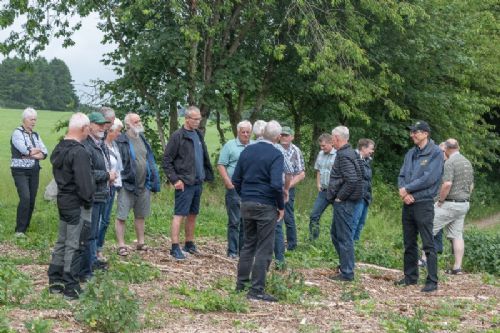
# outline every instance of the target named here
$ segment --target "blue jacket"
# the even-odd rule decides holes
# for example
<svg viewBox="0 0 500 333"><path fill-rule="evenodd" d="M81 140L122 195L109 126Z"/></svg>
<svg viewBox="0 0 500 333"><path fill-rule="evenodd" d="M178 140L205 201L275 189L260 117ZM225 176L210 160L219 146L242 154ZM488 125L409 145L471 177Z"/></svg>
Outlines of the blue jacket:
<svg viewBox="0 0 500 333"><path fill-rule="evenodd" d="M434 200L440 187L444 161L443 154L434 141L429 139L428 144L422 149L415 147L409 150L405 156L404 162L399 174L398 181L398 188L405 188L408 193L412 194L416 202L423 201Z"/></svg>

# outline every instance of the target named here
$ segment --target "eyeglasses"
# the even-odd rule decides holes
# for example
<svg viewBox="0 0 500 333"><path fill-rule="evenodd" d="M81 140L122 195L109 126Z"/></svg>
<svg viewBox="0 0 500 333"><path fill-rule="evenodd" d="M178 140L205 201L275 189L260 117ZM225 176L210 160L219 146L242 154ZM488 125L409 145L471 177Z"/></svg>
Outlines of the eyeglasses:
<svg viewBox="0 0 500 333"><path fill-rule="evenodd" d="M188 117L188 119L190 119L194 121L200 121L203 119L201 117L199 118Z"/></svg>

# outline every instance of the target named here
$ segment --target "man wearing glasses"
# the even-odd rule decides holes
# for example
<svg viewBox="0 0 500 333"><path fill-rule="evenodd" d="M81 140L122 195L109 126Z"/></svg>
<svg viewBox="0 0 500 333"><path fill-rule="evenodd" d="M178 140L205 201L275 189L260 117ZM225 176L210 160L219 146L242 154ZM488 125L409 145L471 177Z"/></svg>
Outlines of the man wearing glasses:
<svg viewBox="0 0 500 333"><path fill-rule="evenodd" d="M171 237L172 245L170 253L176 260L184 260L186 257L183 251L192 254L199 254L194 242L194 236L196 220L199 210L203 181L213 181L213 173L206 145L202 134L198 129L201 119L200 110L194 106L189 106L186 110L184 126L172 134L164 153L163 167L166 175L175 188L175 202L174 215L171 228ZM180 225L185 217L185 245L181 251L179 242Z"/></svg>
<svg viewBox="0 0 500 333"><path fill-rule="evenodd" d="M399 195L404 204L402 214L404 249L404 278L395 284L405 286L418 284L418 251L417 238L419 233L427 259L427 279L422 292L431 292L437 290L438 279L437 274L437 257L433 237L434 199L438 192L442 176L444 159L442 151L430 138L431 129L425 121L418 121L410 127L410 136L415 145L405 156L398 178Z"/></svg>

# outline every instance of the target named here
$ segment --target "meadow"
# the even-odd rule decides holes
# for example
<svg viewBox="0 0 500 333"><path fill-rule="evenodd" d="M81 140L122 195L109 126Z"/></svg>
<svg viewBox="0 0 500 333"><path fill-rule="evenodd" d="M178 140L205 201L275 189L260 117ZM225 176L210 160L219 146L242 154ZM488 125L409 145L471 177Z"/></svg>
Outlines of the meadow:
<svg viewBox="0 0 500 333"><path fill-rule="evenodd" d="M45 274L58 225L57 208L53 202L47 202L42 198L45 187L52 178L50 161L42 161L41 181L34 215L26 239L14 239L15 212L18 199L10 172L10 136L14 128L20 124L21 110L0 109L0 117L4 125L0 130L0 171L0 263L5 271L13 272L10 277L22 285L23 278L14 279L17 273L24 274L28 291L23 299L2 301L2 283L6 284L9 276L0 272L0 304L8 305L0 313L0 333L2 318L21 331L35 331L25 327L31 316L42 319L37 323L43 333L43 323L48 320L60 331L95 329L103 331L126 331L119 323L128 319L112 316L121 311L134 313L140 325L126 328L160 332L172 332L171 328L197 327L198 331L282 331L271 318L263 314L261 320L258 314L267 309L261 305L250 305L233 292L235 263L225 259L226 215L224 204L224 189L219 178L204 187L201 210L196 231L203 256L181 264L173 262L168 256L170 227L173 205L173 188L165 182L161 192L152 197L152 216L146 221L146 240L153 250L144 255L134 254L125 263L115 255L116 247L113 227L108 230L105 253L111 263L110 272L99 276L85 288L89 292L79 305L68 304L47 295ZM488 309L481 327L486 330L498 328L498 291L500 229L498 223L479 231L471 220L497 213L500 208L497 202L485 201L491 194L491 187L479 187L468 221L466 248L475 249L466 254L464 268L468 273L477 272L459 280L439 274L445 286L442 297L433 301L420 296L417 289L411 291L413 299L406 299L400 288L393 287L391 282L401 275L403 247L400 217L401 207L394 187L378 178L374 179L374 199L362 237L356 248L359 276L351 287L325 282L325 278L339 262L329 237L332 213L330 207L322 217L320 238L313 243L308 240L309 215L316 193L313 179L310 174L298 187L296 201L296 219L298 228L299 248L286 254L288 269L284 272L272 272L268 287L280 297L281 310L285 311L293 328L287 331L317 332L386 330L392 332L409 330L410 325L429 331L445 331L449 328L439 324L439 314L429 312L428 302L432 303L431 309L452 318L456 332L471 329L477 324L475 313ZM51 152L63 132L53 132L55 122L69 118L70 112L39 111L36 129ZM102 310L108 320L91 311L107 297L122 300L124 308ZM470 303L460 300L460 295L446 289L446 285L476 295L490 295L479 300L481 307L470 305L478 302L476 297ZM220 148L215 127L209 125L207 135L208 151L217 152ZM47 308L74 313L77 320L47 316L44 312ZM447 268L453 258L446 243L445 252L440 257L440 270ZM451 301L459 303L461 319L444 306ZM132 244L135 237L130 216L126 236L128 244ZM301 315L310 311L315 312L310 325L303 325ZM347 312L332 314L332 301ZM202 322L189 327L187 318L198 319ZM169 317L179 311L184 316L177 321ZM371 318L363 324L354 324L349 318L361 321L367 317ZM115 285L117 294L106 294L110 287ZM402 304L409 309L402 312L397 309ZM19 311L25 314L19 319L13 314ZM124 280L126 288L118 288ZM136 309L132 304L142 305Z"/></svg>

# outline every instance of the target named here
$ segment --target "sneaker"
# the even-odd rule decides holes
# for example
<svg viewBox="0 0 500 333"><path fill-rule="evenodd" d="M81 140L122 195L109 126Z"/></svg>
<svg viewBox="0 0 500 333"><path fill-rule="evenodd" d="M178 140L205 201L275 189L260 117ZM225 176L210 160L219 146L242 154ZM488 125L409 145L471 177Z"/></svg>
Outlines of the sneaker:
<svg viewBox="0 0 500 333"><path fill-rule="evenodd" d="M195 244L190 244L192 245L185 245L182 250L185 252L192 254L200 254L200 253L197 249Z"/></svg>
<svg viewBox="0 0 500 333"><path fill-rule="evenodd" d="M103 261L97 260L93 265L93 270L100 270L107 271L109 267L109 265L108 263Z"/></svg>
<svg viewBox="0 0 500 333"><path fill-rule="evenodd" d="M400 280L394 282L394 285L399 286L403 286L416 285L417 283L417 281L407 281L406 278L404 278Z"/></svg>
<svg viewBox="0 0 500 333"><path fill-rule="evenodd" d="M421 292L432 292L437 290L438 288L437 284L433 283L426 283L424 287L421 290Z"/></svg>
<svg viewBox="0 0 500 333"><path fill-rule="evenodd" d="M351 278L350 279L345 277L341 274L336 274L338 275L333 275L328 277L329 279L333 281L347 282L351 282L355 279Z"/></svg>
<svg viewBox="0 0 500 333"><path fill-rule="evenodd" d="M228 257L229 259L237 261L239 258L240 257L236 254L230 253L232 254L228 254Z"/></svg>
<svg viewBox="0 0 500 333"><path fill-rule="evenodd" d="M26 234L22 232L16 232L15 235L16 238L27 238Z"/></svg>
<svg viewBox="0 0 500 333"><path fill-rule="evenodd" d="M177 261L185 260L186 258L186 257L182 251L179 247L177 247L170 250L170 255L174 257Z"/></svg>
<svg viewBox="0 0 500 333"><path fill-rule="evenodd" d="M62 294L64 291L64 285L57 283L50 285L48 290L50 294Z"/></svg>
<svg viewBox="0 0 500 333"><path fill-rule="evenodd" d="M63 298L64 296L64 299L69 301L78 300L79 298L79 294L77 292L73 291L71 292L65 292Z"/></svg>
<svg viewBox="0 0 500 333"><path fill-rule="evenodd" d="M79 281L82 283L86 283L92 279L92 275L88 275L84 276L81 276L79 277Z"/></svg>
<svg viewBox="0 0 500 333"><path fill-rule="evenodd" d="M267 302L278 302L278 299L273 296L270 295L265 293L257 293L249 292L247 295L247 299L252 300L262 301Z"/></svg>

